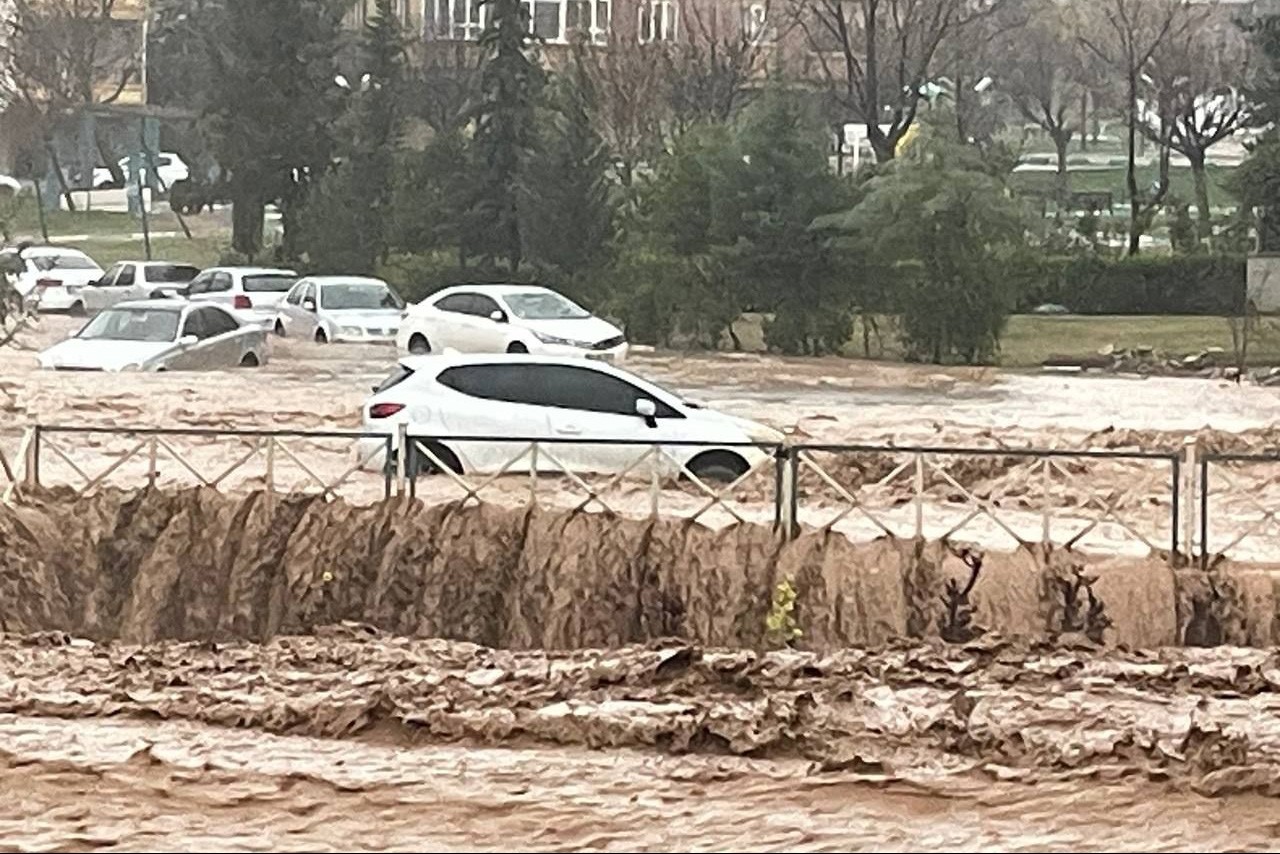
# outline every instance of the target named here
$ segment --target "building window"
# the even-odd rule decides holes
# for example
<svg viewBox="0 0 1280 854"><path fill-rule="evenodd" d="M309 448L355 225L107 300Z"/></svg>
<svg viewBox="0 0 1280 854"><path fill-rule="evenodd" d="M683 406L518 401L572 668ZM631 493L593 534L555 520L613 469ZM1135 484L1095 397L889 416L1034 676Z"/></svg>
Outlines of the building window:
<svg viewBox="0 0 1280 854"><path fill-rule="evenodd" d="M639 38L642 43L657 41L676 41L678 33L677 21L678 7L676 0L648 0L639 6Z"/></svg>
<svg viewBox="0 0 1280 854"><path fill-rule="evenodd" d="M611 0L524 0L524 6L529 19L530 30L535 37L551 43L565 43L575 34L581 33L595 43L601 44L607 42L611 13ZM480 0L435 0L432 32L439 38L474 41L479 39L486 25L488 16L488 4L481 4Z"/></svg>

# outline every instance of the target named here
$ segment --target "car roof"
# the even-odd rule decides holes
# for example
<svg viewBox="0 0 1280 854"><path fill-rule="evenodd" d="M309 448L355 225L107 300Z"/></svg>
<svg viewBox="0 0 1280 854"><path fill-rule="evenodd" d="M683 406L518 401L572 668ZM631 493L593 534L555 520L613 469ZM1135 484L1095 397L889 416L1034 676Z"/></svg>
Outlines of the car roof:
<svg viewBox="0 0 1280 854"><path fill-rule="evenodd" d="M122 259L116 262L116 264L128 264L145 267L168 266L172 266L195 267L196 265L183 261L176 261L154 260L148 261L144 260Z"/></svg>
<svg viewBox="0 0 1280 854"><path fill-rule="evenodd" d="M505 295L518 293L539 292L554 292L545 286L526 284L461 284L451 286L433 294L433 298L461 291L472 291L489 294Z"/></svg>
<svg viewBox="0 0 1280 854"><path fill-rule="evenodd" d="M471 365L515 364L556 365L593 368L605 373L628 373L603 362L586 359L580 356L552 356L505 353L457 353L447 352L436 355L405 356L399 359L399 364L415 372L437 373L451 367Z"/></svg>
<svg viewBox="0 0 1280 854"><path fill-rule="evenodd" d="M164 298L160 299L134 300L124 301L111 306L105 310L120 309L137 309L141 308L162 310L181 311L189 306L196 307L218 307L211 304L195 306L187 302Z"/></svg>
<svg viewBox="0 0 1280 854"><path fill-rule="evenodd" d="M299 281L307 281L322 286L332 284L363 284L388 285L385 281L377 278L362 276L323 275L321 276L308 276L304 279Z"/></svg>
<svg viewBox="0 0 1280 854"><path fill-rule="evenodd" d="M61 255L71 255L88 258L89 256L81 250L70 247L52 246L30 246L17 251L24 257L49 257Z"/></svg>
<svg viewBox="0 0 1280 854"><path fill-rule="evenodd" d="M297 272L292 269L249 266L241 266L229 265L205 268L200 272L218 272L237 273L241 275L275 275L298 276Z"/></svg>

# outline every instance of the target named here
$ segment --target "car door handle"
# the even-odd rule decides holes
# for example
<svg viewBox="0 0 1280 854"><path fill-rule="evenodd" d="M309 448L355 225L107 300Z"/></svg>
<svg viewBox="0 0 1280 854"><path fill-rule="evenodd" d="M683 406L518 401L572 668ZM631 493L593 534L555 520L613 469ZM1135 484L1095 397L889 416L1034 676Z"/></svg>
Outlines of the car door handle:
<svg viewBox="0 0 1280 854"><path fill-rule="evenodd" d="M562 425L557 427L557 432L566 435L581 435L582 429L575 425Z"/></svg>

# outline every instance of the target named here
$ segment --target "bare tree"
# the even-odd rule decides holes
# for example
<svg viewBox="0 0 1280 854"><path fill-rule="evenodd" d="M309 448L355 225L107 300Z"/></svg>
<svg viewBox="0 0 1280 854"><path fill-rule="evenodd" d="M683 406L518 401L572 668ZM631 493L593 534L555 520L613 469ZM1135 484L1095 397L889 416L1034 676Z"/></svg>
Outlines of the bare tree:
<svg viewBox="0 0 1280 854"><path fill-rule="evenodd" d="M660 42L641 43L637 38L614 31L610 33L608 45L603 49L583 43L577 49L582 66L592 81L599 97L597 120L624 185L631 186L637 167L651 158L661 144L662 130L669 107L666 95L669 84L667 73L671 66L666 45Z"/></svg>
<svg viewBox="0 0 1280 854"><path fill-rule="evenodd" d="M1208 150L1231 136L1250 121L1253 110L1241 90L1248 74L1249 52L1245 35L1230 22L1201 21L1202 25L1191 27L1171 38L1156 51L1144 80L1155 93L1153 103L1140 110L1142 132L1158 144L1167 130L1169 147L1187 158L1193 176L1201 239L1212 238L1212 218L1206 167Z"/></svg>
<svg viewBox="0 0 1280 854"><path fill-rule="evenodd" d="M1138 255L1141 237L1169 191L1169 163L1173 121L1172 93L1162 87L1156 92L1155 129L1148 134L1157 147L1158 179L1150 189L1139 188L1137 177L1137 139L1139 131L1139 93L1144 74L1148 76L1155 56L1165 45L1187 33L1204 15L1186 0L1099 0L1090 19L1082 29L1081 41L1090 51L1122 76L1125 87L1125 109L1127 129L1127 188L1130 199L1128 254Z"/></svg>
<svg viewBox="0 0 1280 854"><path fill-rule="evenodd" d="M793 20L804 30L822 78L842 107L857 121L866 125L867 138L880 163L894 158L898 144L914 122L921 97L921 89L934 75L941 45L973 23L991 15L1005 4L1005 0L791 0Z"/></svg>
<svg viewBox="0 0 1280 854"><path fill-rule="evenodd" d="M999 46L1002 57L998 66L1001 88L1022 118L1042 129L1053 143L1057 159L1057 189L1060 200L1065 200L1069 192L1068 166L1068 147L1076 134L1085 132L1082 112L1077 110L1087 92L1087 62L1076 34L1078 22L1071 9L1050 0L1035 0L1025 27L1002 38Z"/></svg>
<svg viewBox="0 0 1280 854"><path fill-rule="evenodd" d="M59 181L69 207L74 209L52 135L59 119L95 105L114 103L140 74L141 39L134 38L134 24L116 19L116 0L9 0L0 29L0 82L7 100L24 105L40 126L40 134L51 167Z"/></svg>
<svg viewBox="0 0 1280 854"><path fill-rule="evenodd" d="M691 3L682 8L680 20L683 32L678 42L666 46L667 75L669 104L675 128L678 132L699 121L725 122L734 114L765 71L763 61L768 47L780 38L769 0L755 4L763 13L758 21L725 13L732 5Z"/></svg>

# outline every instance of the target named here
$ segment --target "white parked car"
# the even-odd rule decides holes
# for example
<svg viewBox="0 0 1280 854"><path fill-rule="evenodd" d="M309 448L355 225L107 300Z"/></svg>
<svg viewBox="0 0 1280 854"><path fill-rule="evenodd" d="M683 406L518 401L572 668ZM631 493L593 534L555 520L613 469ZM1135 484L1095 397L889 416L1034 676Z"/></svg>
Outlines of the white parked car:
<svg viewBox="0 0 1280 854"><path fill-rule="evenodd" d="M199 370L260 366L268 360L267 332L259 326L242 322L219 306L202 306L171 299L122 302L98 314L74 336L42 352L38 359L42 367L63 370L132 371Z"/></svg>
<svg viewBox="0 0 1280 854"><path fill-rule="evenodd" d="M218 304L230 310L245 322L258 323L269 329L273 327L280 304L298 279L298 274L292 270L261 267L228 267L207 268L192 280L185 291L189 300L196 302Z"/></svg>
<svg viewBox="0 0 1280 854"><path fill-rule="evenodd" d="M416 355L448 351L490 353L528 353L546 355L586 356L607 361L619 362L625 359L628 348L625 338L618 328L592 314L556 292L540 287L512 285L478 285L447 288L408 308L396 341L400 351Z"/></svg>
<svg viewBox="0 0 1280 854"><path fill-rule="evenodd" d="M42 312L62 311L82 315L86 310L83 289L103 276L102 268L86 254L78 250L63 247L33 246L0 251L0 269L12 270L14 288L26 301L33 304Z"/></svg>
<svg viewBox="0 0 1280 854"><path fill-rule="evenodd" d="M97 282L85 288L81 294L89 312L99 311L123 301L157 298L170 298L184 296L186 288L199 273L199 268L192 265L157 261L121 261L109 268Z"/></svg>
<svg viewBox="0 0 1280 854"><path fill-rule="evenodd" d="M319 343L342 342L393 342L400 326L404 302L384 281L373 278L350 276L313 276L298 281L280 305L274 329L278 335L312 339Z"/></svg>
<svg viewBox="0 0 1280 854"><path fill-rule="evenodd" d="M696 446L664 445L665 452L701 479L723 482L735 481L769 456L771 451L751 444L779 445L784 439L780 432L748 420L702 408L627 371L605 363L573 357L447 354L439 356L405 357L366 402L362 412L365 432L395 434L406 423L409 436L430 438L429 448L446 466L460 473L528 472L532 466L528 455L512 468L505 467L523 449L520 441L483 441L489 439L556 440L539 459L537 470L551 472L559 469L547 456L554 456L569 470L580 473L652 472L643 465L631 468L653 443L690 442ZM409 453L405 463L419 473L435 469L426 455ZM362 442L362 458L379 461L382 442L371 438ZM659 472L678 473L676 464L659 465ZM575 439L611 440L615 444L593 444ZM471 437L474 441L452 441L448 436Z"/></svg>
<svg viewBox="0 0 1280 854"><path fill-rule="evenodd" d="M187 179L190 175L189 167L178 154L171 152L160 152L155 156L157 177L163 189L167 191L178 181ZM114 183L111 171L105 167L96 167L93 171L93 189L111 187ZM127 180L130 176L130 157L126 156L118 160L118 165ZM143 182L147 183L148 177L144 166Z"/></svg>

